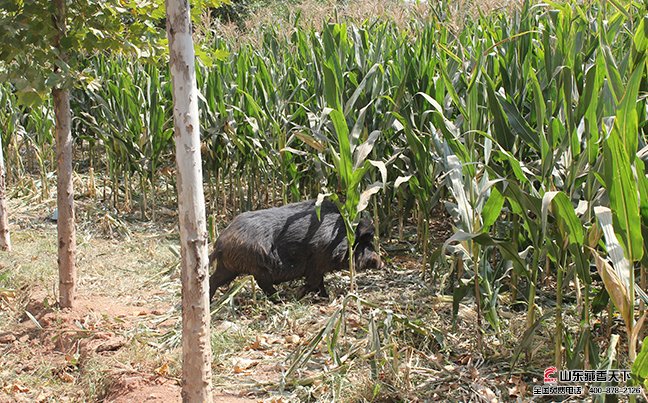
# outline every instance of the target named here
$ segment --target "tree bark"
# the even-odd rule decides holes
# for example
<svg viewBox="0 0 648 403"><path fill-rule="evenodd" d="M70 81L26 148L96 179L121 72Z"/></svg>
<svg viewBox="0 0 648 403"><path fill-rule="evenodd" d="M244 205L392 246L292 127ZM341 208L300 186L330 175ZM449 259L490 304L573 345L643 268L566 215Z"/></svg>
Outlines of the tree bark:
<svg viewBox="0 0 648 403"><path fill-rule="evenodd" d="M2 143L0 138L0 249L6 251L10 251L11 247L10 236L8 224L8 219L6 195L6 173L4 160Z"/></svg>
<svg viewBox="0 0 648 403"><path fill-rule="evenodd" d="M193 43L190 22L189 4L187 0L166 0L167 32L173 93L176 160L178 171L177 186L178 192L182 269L183 362L182 377L182 397L184 402L211 402L211 366L210 319L208 291L208 266L207 235L202 177L202 170L198 108L198 95L195 72Z"/></svg>
<svg viewBox="0 0 648 403"><path fill-rule="evenodd" d="M76 280L77 276L75 263L76 243L73 182L72 177L72 152L71 115L69 93L66 89L58 88L53 88L52 92L56 125L57 167L57 196L58 218L57 222L58 236L59 295L59 303L62 308L72 308L74 304L76 295ZM54 8L53 20L57 30L54 46L59 49L61 60L66 60L65 50L60 47L60 40L66 36L66 15L65 0L53 0ZM56 72L59 67L55 67Z"/></svg>

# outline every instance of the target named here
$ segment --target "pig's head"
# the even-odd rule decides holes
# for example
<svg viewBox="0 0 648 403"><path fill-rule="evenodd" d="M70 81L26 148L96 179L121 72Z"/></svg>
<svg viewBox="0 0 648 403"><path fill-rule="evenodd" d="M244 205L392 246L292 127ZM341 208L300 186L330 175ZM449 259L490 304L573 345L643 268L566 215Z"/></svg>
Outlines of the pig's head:
<svg viewBox="0 0 648 403"><path fill-rule="evenodd" d="M380 256L375 249L373 241L375 233L374 226L371 220L362 218L358 223L355 234L354 255L354 262L357 270L376 269L382 267Z"/></svg>

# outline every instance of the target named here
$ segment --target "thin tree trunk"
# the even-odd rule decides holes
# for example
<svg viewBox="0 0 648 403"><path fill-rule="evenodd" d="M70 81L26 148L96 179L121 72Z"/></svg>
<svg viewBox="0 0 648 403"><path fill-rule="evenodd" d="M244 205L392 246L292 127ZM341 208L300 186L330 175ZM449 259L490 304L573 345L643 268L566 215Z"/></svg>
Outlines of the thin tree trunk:
<svg viewBox="0 0 648 403"><path fill-rule="evenodd" d="M195 72L193 43L191 34L189 4L187 0L166 0L167 18L167 35L169 40L170 60L170 69L173 89L176 160L178 171L177 183L179 210L182 268L182 299L183 341L182 397L184 402L211 402L211 367L210 320L208 289L208 236L206 227L205 204L203 188L197 90Z"/></svg>
<svg viewBox="0 0 648 403"><path fill-rule="evenodd" d="M76 243L74 207L74 197L72 175L72 153L71 114L68 90L53 87L52 92L56 125L57 165L57 196L58 218L57 222L58 236L59 293L59 302L61 307L66 308L73 307L76 295L76 279L77 275L75 265ZM59 48L61 58L65 60L66 56L60 45L60 41L66 34L66 15L65 0L53 0L54 6L54 23L58 32L56 36L54 46Z"/></svg>
<svg viewBox="0 0 648 403"><path fill-rule="evenodd" d="M3 152L2 142L0 140L0 249L7 251L11 250L10 234L9 231L6 198L6 175Z"/></svg>

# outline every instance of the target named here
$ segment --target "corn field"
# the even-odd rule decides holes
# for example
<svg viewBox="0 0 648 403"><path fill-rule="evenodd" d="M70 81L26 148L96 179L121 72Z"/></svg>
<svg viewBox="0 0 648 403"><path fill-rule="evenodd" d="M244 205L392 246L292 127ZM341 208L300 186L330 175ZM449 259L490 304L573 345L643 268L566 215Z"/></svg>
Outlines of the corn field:
<svg viewBox="0 0 648 403"><path fill-rule="evenodd" d="M521 365L534 351L534 333L541 323L555 323L553 364L558 368L607 368L611 346L620 338L625 368L635 362L643 336L648 284L648 144L648 2L600 0L538 3L524 2L518 9L468 15L458 23L450 23L451 2L429 3L430 13L405 25L382 18L358 24L340 20L327 22L321 29L305 28L296 18L292 27L266 26L259 31L257 43L233 43L210 33L201 38L220 57L197 66L207 210L233 216L239 212L327 195L340 198L349 224L365 209L373 218L382 242L402 240L405 225L416 226L416 251L422 279L434 290L451 293L455 316L461 300L474 299L481 332L473 336L481 343L485 335L500 334L507 325L500 312L517 307L526 317L526 331L521 337L511 366ZM86 60L86 69L96 77L72 92L75 171L93 183L105 183L102 196L88 186L87 192L118 211L138 210L142 219L155 221L159 207L174 199L172 102L169 74L165 63L116 55L93 55ZM12 87L0 83L0 125L8 173L8 194L17 195L29 179L30 187L46 198L55 164L51 105L20 107ZM453 234L441 247L430 242L431 224L440 204L452 218ZM578 325L566 326L566 315Z"/></svg>

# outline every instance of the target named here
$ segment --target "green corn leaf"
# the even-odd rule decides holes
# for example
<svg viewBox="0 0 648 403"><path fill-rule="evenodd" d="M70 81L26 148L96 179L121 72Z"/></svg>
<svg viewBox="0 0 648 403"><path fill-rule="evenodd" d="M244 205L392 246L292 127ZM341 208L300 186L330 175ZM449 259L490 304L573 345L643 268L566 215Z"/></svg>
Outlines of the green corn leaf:
<svg viewBox="0 0 648 403"><path fill-rule="evenodd" d="M637 356L632 366L632 374L642 379L648 379L648 336L643 341L641 350Z"/></svg>
<svg viewBox="0 0 648 403"><path fill-rule="evenodd" d="M257 118L261 118L265 116L265 114L263 110L259 104L258 104L253 96L247 92L239 89L239 91L243 94L244 94L248 107L249 105L250 116Z"/></svg>
<svg viewBox="0 0 648 403"><path fill-rule="evenodd" d="M539 135L541 156L543 161L550 156L550 150L548 142L546 138L544 130L546 111L546 105L543 93L536 75L532 69L528 69L528 79L530 80L536 115L536 131ZM543 169L543 176L547 175Z"/></svg>
<svg viewBox="0 0 648 403"><path fill-rule="evenodd" d="M339 151L340 165L337 170L340 174L343 186L347 187L351 180L353 167L352 162L352 156L349 139L349 130L344 115L339 110L335 109L329 115L334 126L339 146Z"/></svg>
<svg viewBox="0 0 648 403"><path fill-rule="evenodd" d="M488 83L487 87L488 101L488 107L493 117L493 124L495 137L499 145L505 150L512 151L514 146L515 138L510 129L503 110L502 107L498 101L494 89L495 85L491 79L491 78L486 75Z"/></svg>
<svg viewBox="0 0 648 403"><path fill-rule="evenodd" d="M567 195L561 191L551 191L545 193L542 200L542 226L543 236L546 237L549 205L553 204L556 209L554 213L558 221L564 224L564 231L567 232L567 238L571 244L575 244L582 245L584 240L583 227L575 212L573 207Z"/></svg>
<svg viewBox="0 0 648 403"><path fill-rule="evenodd" d="M504 204L505 198L501 193L496 187L492 187L490 195L483 208L482 213L482 231L487 231L490 227L496 221L500 214Z"/></svg>
<svg viewBox="0 0 648 403"><path fill-rule="evenodd" d="M458 94L456 90L455 91L455 86L450 78L446 69L441 67L440 71L444 80L445 87L454 103L459 110L459 113L463 115L463 116L467 116L467 112L465 108L465 104Z"/></svg>
<svg viewBox="0 0 648 403"><path fill-rule="evenodd" d="M610 0L610 2L618 11L621 14L627 19L629 20L633 18L631 16L629 13L621 3L620 4L618 0Z"/></svg>
<svg viewBox="0 0 648 403"><path fill-rule="evenodd" d="M586 109L583 114L585 120L587 135L587 145L588 162L593 165L598 157L600 149L597 110L599 103L599 98L600 90L603 84L604 77L600 62L603 60L599 57L596 62L589 68L585 74L585 86L580 103L581 106L585 106Z"/></svg>
<svg viewBox="0 0 648 403"><path fill-rule="evenodd" d="M357 188L361 183L371 166L370 161L365 161L365 163L357 169L352 170L351 177L348 187L349 192L354 191L352 192L357 192Z"/></svg>
<svg viewBox="0 0 648 403"><path fill-rule="evenodd" d="M358 145L361 133L366 130L365 123L365 119L368 108L370 107L372 102L371 102L359 111L357 119L351 131L349 141L350 139L350 152L354 153L357 145Z"/></svg>
<svg viewBox="0 0 648 403"><path fill-rule="evenodd" d="M615 226L625 245L628 258L632 261L640 260L643 254L643 243L640 225L640 217L637 182L630 163L635 160L636 156L638 121L637 123L636 103L638 87L644 67L642 63L634 72L618 107L614 125L603 147L604 152L605 178L606 186L610 199L610 206L614 212Z"/></svg>
<svg viewBox="0 0 648 403"><path fill-rule="evenodd" d="M648 226L648 179L645 174L645 166L644 161L639 158L635 158L635 163L637 174L637 181L639 192L639 197L640 211L642 222L644 226ZM644 238L644 243L648 240Z"/></svg>
<svg viewBox="0 0 648 403"><path fill-rule="evenodd" d="M494 153L503 160L507 161L515 178L522 184L530 184L529 180L527 176L523 170L522 165L518 159L514 157L512 153L504 150L499 150Z"/></svg>
<svg viewBox="0 0 648 403"><path fill-rule="evenodd" d="M537 221L537 217L541 217L541 200L538 196L530 194L521 189L519 185L514 180L506 183L503 193L510 205L513 212L523 218L522 224L529 234L533 245L540 245L542 233L541 225Z"/></svg>
<svg viewBox="0 0 648 403"><path fill-rule="evenodd" d="M639 88L642 78L645 77L644 72L645 63L641 62L636 68L631 76L625 91L617 108L614 126L623 140L627 155L632 157L632 161L637 151L638 131L638 119L636 107Z"/></svg>
<svg viewBox="0 0 648 403"><path fill-rule="evenodd" d="M589 255L583 252L583 246L576 243L573 243L568 246L568 249L573 259L576 272L580 279L587 284L591 284L592 282L590 271L590 262Z"/></svg>
<svg viewBox="0 0 648 403"><path fill-rule="evenodd" d="M325 99L328 105L336 110L340 111L342 110L341 103L341 98L339 93L339 89L341 85L338 80L337 76L335 73L335 68L330 60L328 60L323 64L324 76L324 93Z"/></svg>
<svg viewBox="0 0 648 403"><path fill-rule="evenodd" d="M605 64L609 86L612 95L614 100L614 104L617 104L622 95L623 91L623 86L621 76L610 47L605 44L601 44L601 51L604 57ZM601 35L601 39L605 37L605 35Z"/></svg>
<svg viewBox="0 0 648 403"><path fill-rule="evenodd" d="M442 249L444 252L450 244L472 240L483 246L496 246L505 258L509 260L522 272L526 272L526 264L518 252L515 248L514 243L509 240L502 240L496 239L485 233L475 234L477 233L468 233L460 230L444 242Z"/></svg>
<svg viewBox="0 0 648 403"><path fill-rule="evenodd" d="M536 150L540 150L541 145L540 142L540 137L528 124L515 105L511 103L504 97L499 94L495 94L497 99L506 115L510 124L512 132L521 137L527 145Z"/></svg>
<svg viewBox="0 0 648 403"><path fill-rule="evenodd" d="M381 66L378 64L374 64L363 78L345 104L344 109L344 115L349 117L349 113L354 109L356 103L360 96L365 90L368 84L374 77L379 70Z"/></svg>
<svg viewBox="0 0 648 403"><path fill-rule="evenodd" d="M643 17L638 24L637 29L633 38L633 43L636 50L638 54L645 53L648 49L648 14Z"/></svg>

